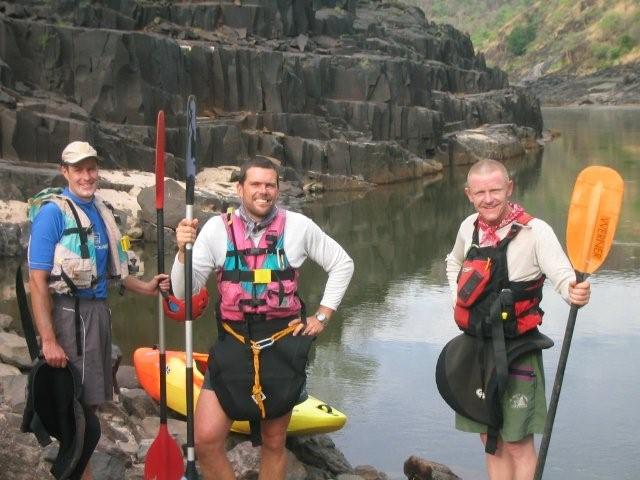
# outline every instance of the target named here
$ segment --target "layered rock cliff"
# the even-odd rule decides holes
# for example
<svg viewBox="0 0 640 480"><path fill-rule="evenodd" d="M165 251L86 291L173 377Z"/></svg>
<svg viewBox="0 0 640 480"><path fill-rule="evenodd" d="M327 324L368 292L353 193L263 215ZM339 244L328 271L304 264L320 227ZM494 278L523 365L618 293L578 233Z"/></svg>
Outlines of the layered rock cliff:
<svg viewBox="0 0 640 480"><path fill-rule="evenodd" d="M9 160L57 163L61 149L71 140L82 138L94 143L108 168L152 170L155 116L160 108L167 113L168 176L182 177L181 158L185 149L184 108L188 94L196 95L198 103L199 167L237 164L253 153L269 154L296 170L359 176L376 184L423 176L441 169L440 164L432 160L446 133L487 123L514 123L542 131L538 101L519 90L509 88L505 72L485 66L484 56L475 54L469 37L450 27L430 23L420 10L393 2L342 0L237 0L209 2L120 0L91 1L81 0L30 0L18 3L0 1L0 157Z"/></svg>

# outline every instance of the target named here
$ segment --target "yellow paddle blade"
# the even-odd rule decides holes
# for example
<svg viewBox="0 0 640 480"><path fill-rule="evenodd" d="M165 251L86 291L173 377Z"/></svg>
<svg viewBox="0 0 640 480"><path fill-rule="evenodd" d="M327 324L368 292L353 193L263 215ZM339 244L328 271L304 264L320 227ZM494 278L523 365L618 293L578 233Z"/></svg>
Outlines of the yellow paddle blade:
<svg viewBox="0 0 640 480"><path fill-rule="evenodd" d="M570 204L567 225L567 248L569 257L575 270L584 273L592 274L603 263L611 247L620 212L624 187L622 177L612 168L601 166L591 166L584 169L577 177Z"/></svg>

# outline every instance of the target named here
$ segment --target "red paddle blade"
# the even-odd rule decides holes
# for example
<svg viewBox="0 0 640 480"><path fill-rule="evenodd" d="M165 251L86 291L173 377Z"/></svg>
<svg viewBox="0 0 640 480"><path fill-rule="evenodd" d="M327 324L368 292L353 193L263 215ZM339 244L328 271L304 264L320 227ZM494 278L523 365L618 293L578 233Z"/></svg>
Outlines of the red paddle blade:
<svg viewBox="0 0 640 480"><path fill-rule="evenodd" d="M181 450L174 439L169 434L166 424L161 424L158 434L148 451L145 461L144 476L144 480L181 480L184 470L184 464Z"/></svg>
<svg viewBox="0 0 640 480"><path fill-rule="evenodd" d="M155 183L156 187L156 209L163 209L164 197L164 177L165 149L165 118L164 113L162 110L158 112L156 130L156 146L155 169L156 179Z"/></svg>

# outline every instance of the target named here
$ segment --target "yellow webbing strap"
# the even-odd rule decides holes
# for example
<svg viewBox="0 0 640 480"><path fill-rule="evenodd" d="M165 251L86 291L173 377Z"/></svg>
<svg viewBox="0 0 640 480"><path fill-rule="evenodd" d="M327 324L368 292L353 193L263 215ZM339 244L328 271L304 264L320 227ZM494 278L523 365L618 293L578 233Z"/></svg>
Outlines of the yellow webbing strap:
<svg viewBox="0 0 640 480"><path fill-rule="evenodd" d="M260 380L260 353L262 349L272 346L275 342L291 333L297 328L297 324L295 325L286 327L270 336L258 341L250 340L251 348L253 355L254 377L254 383L252 389L252 398L259 408L262 418L266 418L266 413L264 405L264 400L266 396L263 391ZM241 343L246 344L246 338L239 334L226 322L221 323L226 332L233 336L237 340Z"/></svg>

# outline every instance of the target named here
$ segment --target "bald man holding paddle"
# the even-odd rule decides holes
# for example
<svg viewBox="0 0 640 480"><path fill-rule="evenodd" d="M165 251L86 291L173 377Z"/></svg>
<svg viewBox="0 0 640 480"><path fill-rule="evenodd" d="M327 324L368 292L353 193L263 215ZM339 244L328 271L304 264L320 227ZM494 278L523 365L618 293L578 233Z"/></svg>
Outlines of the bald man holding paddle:
<svg viewBox="0 0 640 480"><path fill-rule="evenodd" d="M552 341L537 330L544 314L540 306L545 277L566 302L581 307L589 302L590 285L587 281L577 282L574 270L554 232L547 223L530 215L519 205L510 201L514 186L504 165L494 160L481 160L472 166L468 174L465 193L477 212L462 221L453 249L446 258L448 280L453 295L455 322L464 333L447 344L440 355L436 375L439 391L456 412L456 429L479 434L485 447L487 471L490 479L533 479L537 458L532 434L543 432L545 426L546 406L541 350L553 345Z"/></svg>

